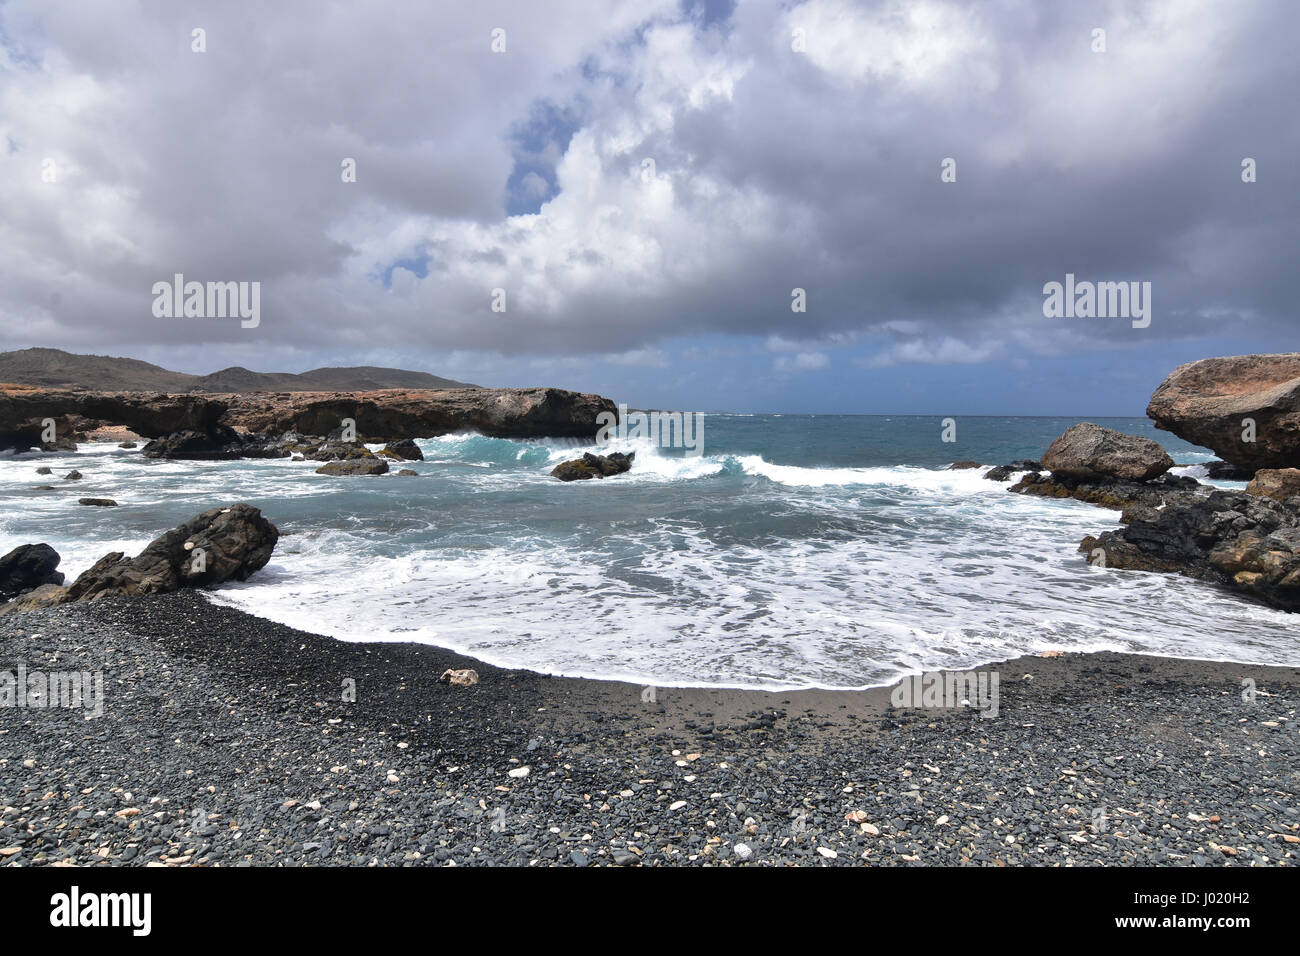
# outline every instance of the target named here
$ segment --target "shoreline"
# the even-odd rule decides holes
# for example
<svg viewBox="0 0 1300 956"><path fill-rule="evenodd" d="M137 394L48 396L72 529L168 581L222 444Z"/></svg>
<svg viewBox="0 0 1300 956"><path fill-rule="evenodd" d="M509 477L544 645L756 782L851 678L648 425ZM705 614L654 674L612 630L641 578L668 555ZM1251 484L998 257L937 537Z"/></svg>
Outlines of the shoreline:
<svg viewBox="0 0 1300 956"><path fill-rule="evenodd" d="M65 708L8 711L0 728L0 788L9 803L0 812L0 864L194 865L289 864L497 865L680 864L767 865L1295 865L1300 837L1300 743L1297 739L1300 670L1105 652L1017 658L986 669L1001 672L999 715L984 719L973 709L891 709L890 689L767 691L719 688L657 688L652 701L634 684L501 669L428 644L344 642L287 628L188 593L67 605L0 618L0 667L103 671L105 716L92 720ZM480 683L463 688L437 682L444 669L478 670ZM1253 704L1241 697L1245 677L1259 689ZM355 681L355 702L342 700L347 680Z"/></svg>

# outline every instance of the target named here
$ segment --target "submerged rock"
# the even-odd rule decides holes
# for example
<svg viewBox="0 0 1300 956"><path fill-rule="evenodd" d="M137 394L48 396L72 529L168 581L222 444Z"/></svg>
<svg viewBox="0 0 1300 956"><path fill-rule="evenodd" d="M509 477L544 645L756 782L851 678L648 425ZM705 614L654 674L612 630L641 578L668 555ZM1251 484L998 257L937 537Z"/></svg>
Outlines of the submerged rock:
<svg viewBox="0 0 1300 956"><path fill-rule="evenodd" d="M317 474L337 476L369 476L386 474L389 470L388 462L373 457L367 458L344 459L328 462L316 470Z"/></svg>
<svg viewBox="0 0 1300 956"><path fill-rule="evenodd" d="M1224 460L1246 470L1300 466L1300 353L1231 356L1205 359L1177 367L1154 392L1146 411L1160 429L1170 431L1190 442L1213 449Z"/></svg>
<svg viewBox="0 0 1300 956"><path fill-rule="evenodd" d="M1054 441L1042 458L1042 465L1058 478L1089 480L1115 478L1133 481L1146 481L1161 475L1174 465L1172 458L1157 442L1147 438L1129 435L1086 421L1070 428Z"/></svg>
<svg viewBox="0 0 1300 956"><path fill-rule="evenodd" d="M622 453L615 452L607 456L585 453L581 458L564 462L556 466L550 474L562 481L584 480L594 478L602 478L629 471L636 452Z"/></svg>
<svg viewBox="0 0 1300 956"><path fill-rule="evenodd" d="M114 499L85 497L78 500L79 504L85 506L110 507L116 507L118 503Z"/></svg>
<svg viewBox="0 0 1300 956"><path fill-rule="evenodd" d="M54 548L44 543L20 545L0 558L0 599L9 599L45 585L61 585L65 576L56 570L62 558Z"/></svg>
<svg viewBox="0 0 1300 956"><path fill-rule="evenodd" d="M1028 472L1039 472L1044 469L1040 462L1028 460L1020 460L994 467L984 474L984 479L999 481L1007 480L1017 473Z"/></svg>

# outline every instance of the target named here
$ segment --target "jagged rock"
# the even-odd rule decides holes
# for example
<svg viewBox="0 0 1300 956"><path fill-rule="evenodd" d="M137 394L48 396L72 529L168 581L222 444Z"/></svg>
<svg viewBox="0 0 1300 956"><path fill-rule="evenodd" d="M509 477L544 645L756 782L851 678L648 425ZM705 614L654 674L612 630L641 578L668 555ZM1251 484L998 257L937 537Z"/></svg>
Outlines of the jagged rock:
<svg viewBox="0 0 1300 956"><path fill-rule="evenodd" d="M982 467L980 462L969 460L954 461L946 470L967 470Z"/></svg>
<svg viewBox="0 0 1300 956"><path fill-rule="evenodd" d="M1042 465L1057 477L1086 481L1104 478L1116 478L1133 481L1147 481L1164 473L1175 463L1159 444L1150 439L1128 435L1087 421L1070 428L1054 441L1043 457Z"/></svg>
<svg viewBox="0 0 1300 956"><path fill-rule="evenodd" d="M1028 460L1020 460L991 468L983 477L988 480L1003 481L1007 480L1017 473L1024 472L1040 472L1043 467L1040 462Z"/></svg>
<svg viewBox="0 0 1300 956"><path fill-rule="evenodd" d="M115 500L106 498L95 498L87 497L78 499L79 504L85 506L110 507L116 507L118 503Z"/></svg>
<svg viewBox="0 0 1300 956"><path fill-rule="evenodd" d="M1266 496L1282 502L1300 494L1300 469L1289 468L1285 469L1259 469L1244 490L1249 494Z"/></svg>
<svg viewBox="0 0 1300 956"><path fill-rule="evenodd" d="M84 477L79 471L73 470L64 476L64 480L80 480Z"/></svg>
<svg viewBox="0 0 1300 956"><path fill-rule="evenodd" d="M584 453L581 458L564 462L556 466L550 474L562 481L584 480L594 478L601 478L626 472L630 469L635 452L625 454L617 452L607 456Z"/></svg>
<svg viewBox="0 0 1300 956"><path fill-rule="evenodd" d="M1085 481L1030 472L1009 488L1011 492L1046 498L1069 498L1121 511L1131 505L1138 504L1159 508L1184 495L1195 494L1203 487L1195 479L1184 476L1163 475L1149 482L1137 482L1113 478Z"/></svg>
<svg viewBox="0 0 1300 956"><path fill-rule="evenodd" d="M56 570L62 558L55 549L44 543L20 545L0 558L0 599L6 600L47 584L58 585L63 583L64 575Z"/></svg>
<svg viewBox="0 0 1300 956"><path fill-rule="evenodd" d="M47 466L43 466L36 469L36 473L42 475L48 475L52 474L52 469Z"/></svg>
<svg viewBox="0 0 1300 956"><path fill-rule="evenodd" d="M29 448L41 445L45 419L56 420L56 436L71 435L84 425L103 422L126 426L138 435L153 438L184 430L206 431L218 422L227 409L227 403L211 396L141 392L114 392L4 384L0 389L0 448Z"/></svg>
<svg viewBox="0 0 1300 956"><path fill-rule="evenodd" d="M386 453L397 457L403 460L414 461L424 460L423 453L413 439L408 438L393 442L389 442L383 450Z"/></svg>
<svg viewBox="0 0 1300 956"><path fill-rule="evenodd" d="M468 687L478 683L479 679L478 673L472 669L446 669L440 676L439 681L453 686Z"/></svg>
<svg viewBox="0 0 1300 956"><path fill-rule="evenodd" d="M372 457L368 459L364 458L345 459L328 462L316 470L317 474L337 476L364 476L381 475L389 472L389 467L386 461Z"/></svg>
<svg viewBox="0 0 1300 956"><path fill-rule="evenodd" d="M302 453L307 460L320 461L350 460L362 459L374 460L378 457L362 444L355 442L346 442L327 440L314 446L302 445L297 446L304 449Z"/></svg>
<svg viewBox="0 0 1300 956"><path fill-rule="evenodd" d="M226 508L209 509L157 538L135 557L128 559L120 552L107 554L75 580L59 603L95 600L107 594L137 595L169 592L185 587L205 587L231 580L244 580L268 563L279 536L278 530L254 507L242 503Z"/></svg>
<svg viewBox="0 0 1300 956"><path fill-rule="evenodd" d="M1174 572L1234 588L1272 605L1288 610L1300 610L1300 511L1265 496L1215 490L1207 495L1186 495L1154 514L1135 515L1124 528L1083 539L1079 550L1092 555L1098 551L1106 567L1150 571Z"/></svg>
<svg viewBox="0 0 1300 956"><path fill-rule="evenodd" d="M1246 470L1300 466L1300 352L1209 358L1177 367L1154 392L1146 411L1160 429L1168 430L1190 442L1213 449L1219 457ZM1246 418L1254 422L1254 441L1244 440L1249 437Z"/></svg>
<svg viewBox="0 0 1300 956"><path fill-rule="evenodd" d="M49 607L62 603L69 588L56 584L46 584L22 594L0 607L0 616L19 611L31 610Z"/></svg>
<svg viewBox="0 0 1300 956"><path fill-rule="evenodd" d="M1248 481L1253 477L1254 469L1240 467L1231 463L1219 460L1213 460L1204 464L1206 471L1206 477L1214 480L1237 481Z"/></svg>

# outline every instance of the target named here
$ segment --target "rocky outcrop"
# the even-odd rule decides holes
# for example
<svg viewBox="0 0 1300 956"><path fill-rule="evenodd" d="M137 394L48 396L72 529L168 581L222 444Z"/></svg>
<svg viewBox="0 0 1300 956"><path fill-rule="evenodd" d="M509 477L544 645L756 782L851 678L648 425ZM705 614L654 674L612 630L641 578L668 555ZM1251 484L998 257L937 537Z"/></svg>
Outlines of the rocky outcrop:
<svg viewBox="0 0 1300 956"><path fill-rule="evenodd" d="M115 500L107 498L85 497L78 499L78 504L83 506L106 507L115 507L119 504Z"/></svg>
<svg viewBox="0 0 1300 956"><path fill-rule="evenodd" d="M602 478L622 473L630 470L635 451L626 454L616 453L606 456L586 453L580 458L564 462L556 466L550 474L562 481L586 480L593 478Z"/></svg>
<svg viewBox="0 0 1300 956"><path fill-rule="evenodd" d="M358 458L337 460L328 462L316 470L316 474L335 476L372 476L386 474L389 470L389 466L386 461L372 457L370 458Z"/></svg>
<svg viewBox="0 0 1300 956"><path fill-rule="evenodd" d="M1009 488L1011 492L1037 497L1062 499L1068 498L1122 511L1134 505L1160 508L1186 495L1201 493L1197 490L1205 488L1194 479L1165 474L1149 482L1138 482L1112 478L1087 481L1030 472Z"/></svg>
<svg viewBox="0 0 1300 956"><path fill-rule="evenodd" d="M407 441L467 430L498 437L595 437L600 413L617 411L613 402L600 396L552 388L488 389L392 389L352 392L274 392L215 395L146 393L112 393L6 385L0 387L0 448L28 449L40 446L47 419L54 419L59 439L104 425L124 426L151 441L144 452L151 457L211 460L245 457L282 457L276 438L287 432L324 437L340 430L345 418L354 421L357 441L392 442L391 451L405 460L416 460L419 450Z"/></svg>
<svg viewBox="0 0 1300 956"><path fill-rule="evenodd" d="M424 460L424 455L414 440L410 438L388 443L381 453L399 460L414 461Z"/></svg>
<svg viewBox="0 0 1300 956"><path fill-rule="evenodd" d="M1300 607L1300 498L1285 504L1268 497L1236 492L1215 491L1207 495L1186 496L1161 510L1135 515L1124 528L1084 539L1079 548L1092 562L1114 568L1177 573L1231 587L1274 606L1293 611Z"/></svg>
<svg viewBox="0 0 1300 956"><path fill-rule="evenodd" d="M1300 353L1287 353L1210 358L1177 367L1155 391L1146 411L1160 429L1167 430L1190 442L1210 448L1223 459L1245 470L1300 466ZM1254 423L1252 435L1247 419Z"/></svg>
<svg viewBox="0 0 1300 956"><path fill-rule="evenodd" d="M959 460L950 464L946 470L968 470L982 467L981 462L970 460Z"/></svg>
<svg viewBox="0 0 1300 956"><path fill-rule="evenodd" d="M40 446L46 420L53 419L59 436L100 423L124 425L143 437L153 438L184 430L207 432L227 411L227 403L213 396L157 393L103 392L11 385L0 386L0 448L26 449Z"/></svg>
<svg viewBox="0 0 1300 956"><path fill-rule="evenodd" d="M1300 496L1300 469L1289 468L1287 469L1260 469L1244 490L1248 493L1269 497L1283 502L1289 498Z"/></svg>
<svg viewBox="0 0 1300 956"><path fill-rule="evenodd" d="M231 580L244 580L268 563L279 536L278 530L255 507L240 503L227 508L215 508L205 511L154 540L135 558L126 558L120 551L106 555L79 576L61 597L59 603L95 600L107 594L138 595L170 592L185 587L207 587Z"/></svg>
<svg viewBox="0 0 1300 956"><path fill-rule="evenodd" d="M1042 465L1052 472L1054 477L1084 481L1114 478L1131 481L1147 481L1164 473L1175 463L1159 444L1150 439L1128 435L1087 421L1070 428L1054 441L1042 458Z"/></svg>
<svg viewBox="0 0 1300 956"><path fill-rule="evenodd" d="M1018 460L1013 462L991 468L983 477L988 480L1003 481L1007 480L1015 474L1025 472L1040 472L1044 467L1039 461L1025 460Z"/></svg>
<svg viewBox="0 0 1300 956"><path fill-rule="evenodd" d="M434 437L457 431L473 430L489 436L513 438L544 437L594 437L599 429L597 418L602 412L617 413L615 403L599 396L552 388L492 389L467 388L435 390L389 390L369 392L289 392L223 396L231 404L224 423L253 432L277 434L290 430L312 435L326 435L347 419L354 420L358 440L372 442Z"/></svg>
<svg viewBox="0 0 1300 956"><path fill-rule="evenodd" d="M7 600L45 585L62 585L65 576L56 570L62 557L48 544L22 544L0 558L0 600Z"/></svg>

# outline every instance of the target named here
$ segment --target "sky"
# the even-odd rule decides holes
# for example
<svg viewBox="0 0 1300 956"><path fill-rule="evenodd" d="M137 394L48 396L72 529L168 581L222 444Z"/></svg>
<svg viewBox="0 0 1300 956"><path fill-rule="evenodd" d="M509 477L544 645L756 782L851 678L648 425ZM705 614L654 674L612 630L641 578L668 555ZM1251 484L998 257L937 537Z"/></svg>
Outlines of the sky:
<svg viewBox="0 0 1300 956"><path fill-rule="evenodd" d="M633 406L737 412L1141 415L1151 392L1176 365L1213 355L1296 350L1295 288L1300 241L1299 5L1289 0L958 3L833 0L564 0L445 2L0 0L0 349L42 346L139 358L195 374L239 364L262 372L367 364L419 369L483 385L551 385L596 392ZM1045 316L1045 284L1076 281L1150 283L1150 319ZM259 282L260 320L155 315L155 282Z"/></svg>

